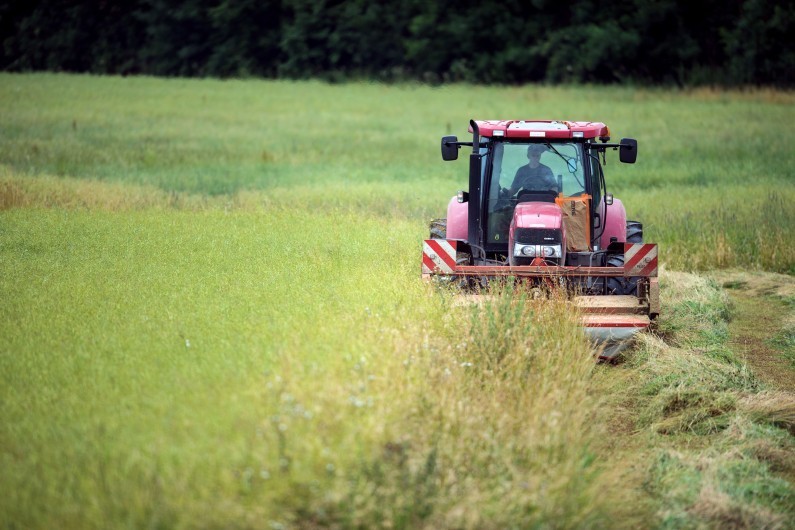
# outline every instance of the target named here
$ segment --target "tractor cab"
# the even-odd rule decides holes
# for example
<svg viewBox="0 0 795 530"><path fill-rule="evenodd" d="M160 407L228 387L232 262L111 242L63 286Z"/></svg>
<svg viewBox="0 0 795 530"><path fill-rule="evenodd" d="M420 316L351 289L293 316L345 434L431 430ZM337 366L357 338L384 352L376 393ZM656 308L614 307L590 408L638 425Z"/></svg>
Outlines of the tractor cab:
<svg viewBox="0 0 795 530"><path fill-rule="evenodd" d="M507 254L510 225L517 205L529 202L546 202L554 204L558 198L582 197L591 212L591 202L597 202L603 193L603 184L599 179L598 163L585 157L582 142L508 142L499 140L491 142L486 141L491 150L487 147L485 157L487 161L483 199L484 236L488 252ZM586 172L586 163L595 163L598 167ZM590 229L587 234L589 245L594 236Z"/></svg>
<svg viewBox="0 0 795 530"><path fill-rule="evenodd" d="M609 144L609 130L603 123L540 121L472 121L473 142L459 142L455 136L442 138L442 155L445 160L456 160L460 146L471 146L469 180L469 192L458 193L457 206L451 203L448 213L448 229L463 235L462 227L449 226L467 216L466 237L475 263L502 262L512 265L526 265L534 262L555 265L579 264L579 253L599 252L612 242L625 242L622 233L626 219L621 206L614 208L612 197L607 192L600 158L608 148L620 149L622 162L635 162L637 142L626 138L619 144ZM622 229L608 230L608 219L615 225Z"/></svg>

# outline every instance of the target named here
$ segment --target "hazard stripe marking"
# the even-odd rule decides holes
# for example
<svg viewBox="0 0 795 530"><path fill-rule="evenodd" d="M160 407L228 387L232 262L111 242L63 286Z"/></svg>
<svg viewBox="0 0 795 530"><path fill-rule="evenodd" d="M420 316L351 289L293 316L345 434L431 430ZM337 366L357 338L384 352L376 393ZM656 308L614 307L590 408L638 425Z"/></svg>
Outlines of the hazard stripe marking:
<svg viewBox="0 0 795 530"><path fill-rule="evenodd" d="M456 267L456 254L455 241L441 240L431 239L433 240L425 240L423 246L423 273L437 272L446 273L453 273Z"/></svg>
<svg viewBox="0 0 795 530"><path fill-rule="evenodd" d="M436 267L436 265L430 257L423 252L422 263L422 273L431 273Z"/></svg>
<svg viewBox="0 0 795 530"><path fill-rule="evenodd" d="M648 276L657 277L657 257L655 257L649 261L648 265L640 272L639 276Z"/></svg>
<svg viewBox="0 0 795 530"><path fill-rule="evenodd" d="M641 244L630 244L625 246L625 268L630 269L634 268L637 263L645 256L648 251L647 245Z"/></svg>
<svg viewBox="0 0 795 530"><path fill-rule="evenodd" d="M632 244L626 243L624 257L625 257L624 272L624 276L646 276L657 277L657 272L658 255L656 244Z"/></svg>
<svg viewBox="0 0 795 530"><path fill-rule="evenodd" d="M456 263L456 249L446 240L427 240L428 245L444 263L451 273L455 269ZM439 264L440 268L443 268L441 264Z"/></svg>

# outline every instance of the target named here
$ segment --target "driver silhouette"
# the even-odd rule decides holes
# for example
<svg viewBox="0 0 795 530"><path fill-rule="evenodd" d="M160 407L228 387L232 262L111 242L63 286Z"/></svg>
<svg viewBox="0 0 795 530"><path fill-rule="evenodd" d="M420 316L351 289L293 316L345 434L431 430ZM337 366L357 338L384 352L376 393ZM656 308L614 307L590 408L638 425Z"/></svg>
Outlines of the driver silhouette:
<svg viewBox="0 0 795 530"><path fill-rule="evenodd" d="M542 153L549 149L543 144L531 144L527 150L528 164L520 167L517 171L512 184L509 190L509 196L514 196L521 188L530 191L540 191L553 190L557 191L558 186L555 178L550 168L545 165L540 163L540 158Z"/></svg>

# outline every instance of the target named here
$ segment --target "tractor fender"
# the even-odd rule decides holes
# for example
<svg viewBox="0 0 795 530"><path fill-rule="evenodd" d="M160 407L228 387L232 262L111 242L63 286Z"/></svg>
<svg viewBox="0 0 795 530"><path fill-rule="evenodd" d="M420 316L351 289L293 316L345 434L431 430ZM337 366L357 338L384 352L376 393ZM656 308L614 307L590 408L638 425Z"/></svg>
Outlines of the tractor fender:
<svg viewBox="0 0 795 530"><path fill-rule="evenodd" d="M626 225L627 221L625 208L619 199L614 198L612 204L605 206L604 200L600 202L600 209L601 219L605 220L605 227L604 231L600 237L599 244L600 248L604 249L608 247L612 237L615 237L617 242L626 242Z"/></svg>
<svg viewBox="0 0 795 530"><path fill-rule="evenodd" d="M448 204L447 213L447 238L451 239L468 240L468 204L458 202L457 196L453 196Z"/></svg>

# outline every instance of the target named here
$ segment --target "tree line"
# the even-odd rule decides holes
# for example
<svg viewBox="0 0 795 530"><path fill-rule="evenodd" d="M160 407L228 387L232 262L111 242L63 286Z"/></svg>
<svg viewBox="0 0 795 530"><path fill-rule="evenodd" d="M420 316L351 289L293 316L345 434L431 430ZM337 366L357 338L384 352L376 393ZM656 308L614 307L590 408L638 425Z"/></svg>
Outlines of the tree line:
<svg viewBox="0 0 795 530"><path fill-rule="evenodd" d="M450 81L511 84L531 82L566 83L626 83L688 86L710 84L726 86L758 85L792 87L795 83L795 49L787 35L795 34L795 2L764 0L521 0L436 2L432 0L130 0L20 0L0 3L1 68L7 71L61 71L129 75L295 78L320 78L337 81L354 78L390 81L413 79L432 83Z"/></svg>

